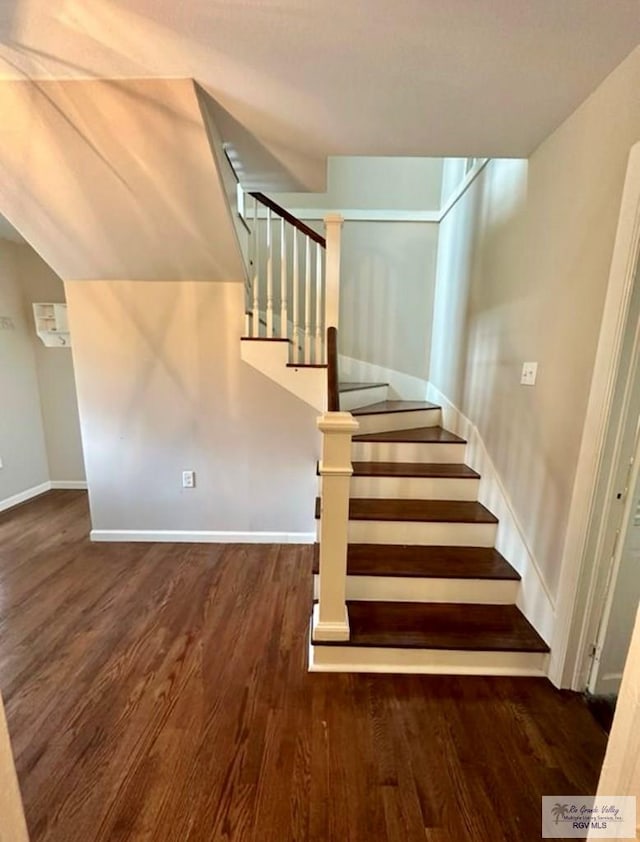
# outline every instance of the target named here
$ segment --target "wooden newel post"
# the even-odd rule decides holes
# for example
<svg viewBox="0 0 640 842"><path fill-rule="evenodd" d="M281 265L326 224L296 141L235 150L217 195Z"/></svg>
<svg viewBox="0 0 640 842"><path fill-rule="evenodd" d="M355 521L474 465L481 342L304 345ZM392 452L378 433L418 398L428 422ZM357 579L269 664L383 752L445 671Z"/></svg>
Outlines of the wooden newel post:
<svg viewBox="0 0 640 842"><path fill-rule="evenodd" d="M326 242L326 261L325 274L326 292L325 315L325 325L339 327L340 262L341 242L341 231L344 219L340 214L329 214L324 217Z"/></svg>
<svg viewBox="0 0 640 842"><path fill-rule="evenodd" d="M330 412L318 418L318 426L323 435L322 458L319 468L322 482L320 525L319 602L314 609L312 637L316 641L343 641L349 639L349 621L346 606L346 568L347 556L350 479L353 471L351 461L351 438L360 426L348 412Z"/></svg>

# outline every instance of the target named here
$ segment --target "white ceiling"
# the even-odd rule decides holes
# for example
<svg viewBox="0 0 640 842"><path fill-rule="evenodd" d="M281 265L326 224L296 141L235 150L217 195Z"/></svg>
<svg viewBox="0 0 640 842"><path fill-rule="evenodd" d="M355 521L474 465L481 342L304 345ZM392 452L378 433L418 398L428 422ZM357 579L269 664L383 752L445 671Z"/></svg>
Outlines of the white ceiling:
<svg viewBox="0 0 640 842"><path fill-rule="evenodd" d="M21 0L0 0L0 74L6 78L184 76L195 77L238 123L247 128L274 157L303 179L316 180L317 166L329 154L527 156L640 41L640 0Z"/></svg>

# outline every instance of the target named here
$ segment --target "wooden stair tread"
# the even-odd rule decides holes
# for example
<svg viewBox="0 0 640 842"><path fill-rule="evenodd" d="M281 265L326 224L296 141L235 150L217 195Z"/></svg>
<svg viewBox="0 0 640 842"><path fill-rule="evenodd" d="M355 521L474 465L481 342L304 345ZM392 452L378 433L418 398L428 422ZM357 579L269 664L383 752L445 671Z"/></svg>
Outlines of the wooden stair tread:
<svg viewBox="0 0 640 842"><path fill-rule="evenodd" d="M462 501L386 498L352 498L349 502L349 520L384 521L405 521L486 524L495 524L499 520L485 507L476 501ZM320 518L320 497L316 501L316 518Z"/></svg>
<svg viewBox="0 0 640 842"><path fill-rule="evenodd" d="M242 341L248 341L271 342L283 342L291 344L291 340L283 337L263 337L241 336L240 339Z"/></svg>
<svg viewBox="0 0 640 842"><path fill-rule="evenodd" d="M440 649L476 651L548 652L549 648L515 605L349 601L347 605L351 632L350 641L322 645L373 647Z"/></svg>
<svg viewBox="0 0 640 842"><path fill-rule="evenodd" d="M378 382L380 383L364 382L341 382L339 385L339 391L340 393L385 387L388 386L388 383Z"/></svg>
<svg viewBox="0 0 640 842"><path fill-rule="evenodd" d="M495 548L474 547L359 544L349 544L347 552L347 573L353 576L388 576L406 578L429 578L484 579L518 581L522 577ZM319 544L315 544L312 571L315 575L319 572Z"/></svg>
<svg viewBox="0 0 640 842"><path fill-rule="evenodd" d="M360 476L435 478L470 479L479 479L480 475L470 467L461 463L417 463L411 462L407 463L393 462L353 462L353 476Z"/></svg>
<svg viewBox="0 0 640 842"><path fill-rule="evenodd" d="M390 400L380 402L367 406L358 408L351 410L352 415L356 416L386 414L393 413L417 411L434 410L440 409L440 407L429 402L415 401Z"/></svg>
<svg viewBox="0 0 640 842"><path fill-rule="evenodd" d="M292 362L286 364L286 367L295 368L311 368L326 369L328 364L304 363L290 363Z"/></svg>
<svg viewBox="0 0 640 842"><path fill-rule="evenodd" d="M397 430L356 435L352 438L354 442L395 442L418 443L466 444L466 440L438 426L403 430Z"/></svg>

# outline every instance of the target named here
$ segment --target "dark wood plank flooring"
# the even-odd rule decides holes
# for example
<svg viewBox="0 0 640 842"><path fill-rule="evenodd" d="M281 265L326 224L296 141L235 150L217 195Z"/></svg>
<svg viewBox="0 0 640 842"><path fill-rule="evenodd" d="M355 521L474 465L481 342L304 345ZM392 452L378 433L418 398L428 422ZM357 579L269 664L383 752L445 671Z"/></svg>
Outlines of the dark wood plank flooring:
<svg viewBox="0 0 640 842"><path fill-rule="evenodd" d="M76 492L55 492L0 516L0 677L32 842L140 842L369 842L532 842L540 839L540 794L594 793L606 739L578 695L558 692L544 679L307 674L311 546L89 544L86 495Z"/></svg>

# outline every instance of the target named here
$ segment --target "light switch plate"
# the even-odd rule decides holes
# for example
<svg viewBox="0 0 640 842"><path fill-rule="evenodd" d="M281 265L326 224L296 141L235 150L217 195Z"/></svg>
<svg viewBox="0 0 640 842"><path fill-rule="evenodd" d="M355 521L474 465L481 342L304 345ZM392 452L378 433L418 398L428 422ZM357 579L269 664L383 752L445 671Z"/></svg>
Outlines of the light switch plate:
<svg viewBox="0 0 640 842"><path fill-rule="evenodd" d="M525 362L522 367L522 371L520 383L524 385L534 386L536 382L538 362Z"/></svg>

